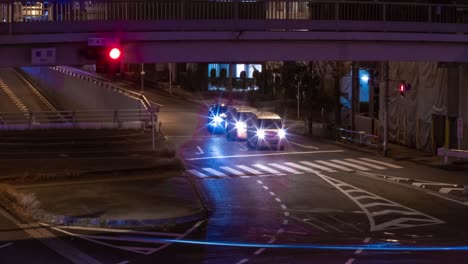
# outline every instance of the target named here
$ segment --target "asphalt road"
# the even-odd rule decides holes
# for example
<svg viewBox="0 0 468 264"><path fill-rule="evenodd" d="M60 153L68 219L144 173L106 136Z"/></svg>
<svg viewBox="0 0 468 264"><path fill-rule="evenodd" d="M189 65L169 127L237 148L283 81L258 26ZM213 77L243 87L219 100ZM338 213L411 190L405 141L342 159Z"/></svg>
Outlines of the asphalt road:
<svg viewBox="0 0 468 264"><path fill-rule="evenodd" d="M204 126L207 107L147 90L146 95L150 101L162 104L160 119L165 135L176 147L186 166L187 172L202 189L213 212L208 220L169 231L159 230L124 230L60 227L46 228L74 249L102 263L282 263L331 263L336 264L373 263L467 263L465 251L446 250L441 252L433 251L440 246L458 246L466 244L468 232L468 205L465 198L405 183L397 179L416 179L431 181L432 186L466 181L464 172L450 172L394 160L345 148L328 142L296 135L289 135L285 151L249 150L244 142L229 141L222 135L210 135ZM3 257L20 254L21 249L11 252L18 240L30 240L15 236L6 239L2 236L0 240L0 263ZM50 259L47 263L61 263L49 249L42 250L30 245ZM404 247L428 247L431 251L415 251ZM326 248L316 248L312 245L331 246Z"/></svg>

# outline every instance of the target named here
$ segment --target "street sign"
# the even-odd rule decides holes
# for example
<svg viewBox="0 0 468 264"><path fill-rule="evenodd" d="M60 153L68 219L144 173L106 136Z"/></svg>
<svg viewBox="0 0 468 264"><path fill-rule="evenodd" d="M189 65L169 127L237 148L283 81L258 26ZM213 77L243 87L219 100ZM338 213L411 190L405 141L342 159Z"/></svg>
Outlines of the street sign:
<svg viewBox="0 0 468 264"><path fill-rule="evenodd" d="M458 139L462 139L463 137L463 127L464 125L463 118L458 118L457 123L457 135Z"/></svg>
<svg viewBox="0 0 468 264"><path fill-rule="evenodd" d="M56 64L56 48L34 48L32 49L31 50L31 64L36 65L52 65Z"/></svg>
<svg viewBox="0 0 468 264"><path fill-rule="evenodd" d="M117 39L107 38L88 38L88 46L104 46L117 45L118 43Z"/></svg>

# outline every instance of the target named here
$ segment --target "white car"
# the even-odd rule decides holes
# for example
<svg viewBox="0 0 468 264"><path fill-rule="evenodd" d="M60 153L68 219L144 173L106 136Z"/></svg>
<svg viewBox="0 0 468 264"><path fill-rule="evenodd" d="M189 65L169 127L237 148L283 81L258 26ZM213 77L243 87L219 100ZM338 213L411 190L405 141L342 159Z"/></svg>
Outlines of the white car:
<svg viewBox="0 0 468 264"><path fill-rule="evenodd" d="M247 134L247 146L257 149L264 147L283 150L286 142L286 133L283 127L282 120L280 116L274 113L270 112L256 112L254 117L248 123Z"/></svg>

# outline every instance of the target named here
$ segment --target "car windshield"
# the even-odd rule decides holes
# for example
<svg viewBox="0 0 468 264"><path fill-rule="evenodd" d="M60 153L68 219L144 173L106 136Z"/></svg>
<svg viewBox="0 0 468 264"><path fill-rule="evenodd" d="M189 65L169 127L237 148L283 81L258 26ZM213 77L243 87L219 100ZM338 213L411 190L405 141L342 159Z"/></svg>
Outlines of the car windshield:
<svg viewBox="0 0 468 264"><path fill-rule="evenodd" d="M258 120L258 126L263 129L275 129L282 128L282 123L280 119L262 119Z"/></svg>
<svg viewBox="0 0 468 264"><path fill-rule="evenodd" d="M214 116L219 115L223 113L226 113L227 111L227 107L222 105L212 105L214 106L210 107L210 115Z"/></svg>

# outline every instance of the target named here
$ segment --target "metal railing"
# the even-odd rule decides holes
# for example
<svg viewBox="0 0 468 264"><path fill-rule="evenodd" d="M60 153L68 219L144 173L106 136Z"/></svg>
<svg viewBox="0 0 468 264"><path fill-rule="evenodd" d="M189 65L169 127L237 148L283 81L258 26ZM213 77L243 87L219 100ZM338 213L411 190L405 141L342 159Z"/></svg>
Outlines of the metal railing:
<svg viewBox="0 0 468 264"><path fill-rule="evenodd" d="M452 157L459 158L468 159L468 150L454 149L447 149L444 147L442 147L437 149L437 155L439 156L443 156L444 158L444 164L448 164L448 157Z"/></svg>
<svg viewBox="0 0 468 264"><path fill-rule="evenodd" d="M383 147L382 142L378 136L367 134L363 131L355 131L342 128L340 128L339 131L339 137L340 141L347 143L351 143L375 148L380 149Z"/></svg>
<svg viewBox="0 0 468 264"><path fill-rule="evenodd" d="M70 21L74 22L83 21L112 21L119 20L123 21L170 20L307 20L331 20L374 21L417 22L434 23L468 23L468 5L412 3L397 2L353 1L275 0L251 1L232 0L220 1L196 0L153 0L149 1L133 0L99 0L95 1L81 0L16 1L12 0L2 0L0 4L0 22L19 22L30 23L40 21L51 21L55 22Z"/></svg>
<svg viewBox="0 0 468 264"><path fill-rule="evenodd" d="M0 112L0 130L22 130L45 129L134 129L145 128L153 123L157 118L157 113L148 111L143 109L122 109L118 110L106 110L84 111L51 111L29 112L27 116L22 112ZM152 120L153 115L154 120Z"/></svg>

